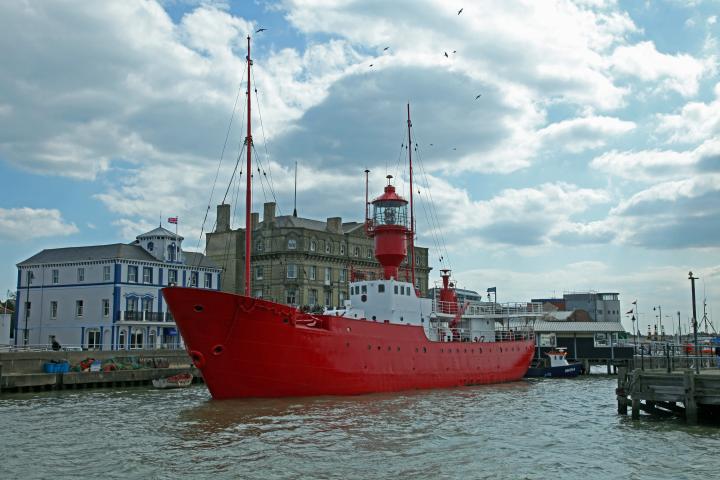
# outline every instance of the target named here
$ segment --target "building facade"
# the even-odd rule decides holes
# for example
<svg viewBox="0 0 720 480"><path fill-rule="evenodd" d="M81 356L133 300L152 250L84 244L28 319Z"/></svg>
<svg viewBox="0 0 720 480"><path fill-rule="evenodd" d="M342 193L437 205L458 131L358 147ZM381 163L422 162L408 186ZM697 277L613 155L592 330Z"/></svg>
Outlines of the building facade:
<svg viewBox="0 0 720 480"><path fill-rule="evenodd" d="M159 227L149 232L138 236L133 243L47 249L18 264L16 312L13 328L15 345L49 345L54 337L61 345L103 350L173 347L181 345L181 341L172 316L168 311L161 292L162 288L173 285L213 289L220 289L220 270L203 255L182 250L183 237Z"/></svg>
<svg viewBox="0 0 720 480"><path fill-rule="evenodd" d="M373 252L374 240L366 236L362 222L343 222L339 216L322 221L290 216L275 216L276 204L265 202L262 222L257 212L252 214L251 294L256 297L286 304L318 309L322 307L341 307L349 297L349 282L353 279L369 279L380 278L381 267ZM230 204L217 206L217 225L215 231L206 235L206 254L216 264L223 267L222 282L223 290L232 293L244 293L244 266L245 228L230 229ZM429 271L427 248L415 247L416 285L422 296L427 296ZM409 259L407 257L401 267L400 280L410 279Z"/></svg>
<svg viewBox="0 0 720 480"><path fill-rule="evenodd" d="M582 292L583 293L567 293L563 295L566 310L570 311L580 309L585 310L589 315L592 321L603 322L621 322L620 303L617 293Z"/></svg>

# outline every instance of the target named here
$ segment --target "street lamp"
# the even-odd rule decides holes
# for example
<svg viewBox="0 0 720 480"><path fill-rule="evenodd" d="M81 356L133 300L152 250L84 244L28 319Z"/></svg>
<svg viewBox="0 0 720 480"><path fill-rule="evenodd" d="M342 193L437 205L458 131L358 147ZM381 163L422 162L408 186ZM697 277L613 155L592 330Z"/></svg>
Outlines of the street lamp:
<svg viewBox="0 0 720 480"><path fill-rule="evenodd" d="M658 307L652 307L654 312L657 308L658 313L657 318L659 318L659 328L661 337L660 338L661 341L664 340L664 335L662 323L662 310L660 305L656 306Z"/></svg>
<svg viewBox="0 0 720 480"><path fill-rule="evenodd" d="M697 326L696 299L695 301L695 281L699 277L694 277L691 270L689 273L689 279L691 282L692 304L693 314L692 324L693 328L695 357L696 373L699 373L699 362L697 357L699 356L698 349Z"/></svg>

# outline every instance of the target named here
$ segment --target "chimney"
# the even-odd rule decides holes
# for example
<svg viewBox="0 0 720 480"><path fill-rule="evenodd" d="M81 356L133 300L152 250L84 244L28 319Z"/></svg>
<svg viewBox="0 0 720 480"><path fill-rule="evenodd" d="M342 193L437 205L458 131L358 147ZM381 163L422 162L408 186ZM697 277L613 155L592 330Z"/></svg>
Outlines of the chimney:
<svg viewBox="0 0 720 480"><path fill-rule="evenodd" d="M265 202L264 205L263 221L268 227L274 221L276 208L276 202Z"/></svg>
<svg viewBox="0 0 720 480"><path fill-rule="evenodd" d="M221 204L217 206L217 213L216 232L226 232L230 230L230 204Z"/></svg>
<svg viewBox="0 0 720 480"><path fill-rule="evenodd" d="M252 230L256 230L258 226L259 222L259 213L255 212L254 212L252 213L251 214L251 228Z"/></svg>
<svg viewBox="0 0 720 480"><path fill-rule="evenodd" d="M335 233L342 233L342 221L341 217L329 217L331 218L327 218L327 231Z"/></svg>

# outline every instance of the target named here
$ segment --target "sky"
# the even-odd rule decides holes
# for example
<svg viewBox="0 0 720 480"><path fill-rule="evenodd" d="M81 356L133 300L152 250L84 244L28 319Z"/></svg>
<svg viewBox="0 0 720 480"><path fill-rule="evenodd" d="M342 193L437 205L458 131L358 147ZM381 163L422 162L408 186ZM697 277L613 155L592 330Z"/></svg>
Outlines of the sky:
<svg viewBox="0 0 720 480"><path fill-rule="evenodd" d="M231 176L245 136L246 37L251 34L253 135L255 148L253 210L261 212L264 201L277 201L280 215L292 213L295 164L298 170L297 206L300 217L361 221L364 213L364 169L370 169L370 196L379 194L389 173L401 194L408 196L406 104L411 105L417 244L429 247L434 280L440 268L451 268L460 287L481 291L497 286L498 301L520 301L578 291L619 292L623 314L637 301L642 331L659 320L653 308L661 305L666 332L676 330L679 316L685 330L692 310L688 271L696 275L699 317L706 297L708 316L720 311L720 155L719 0L606 1L602 0L486 0L469 2L450 0L259 0L233 1L145 0L0 2L0 178L0 292L16 289L17 263L46 248L126 242L177 215L185 249L203 250L203 231L213 230L215 206L225 198L233 205L233 227L244 226L244 176Z"/></svg>

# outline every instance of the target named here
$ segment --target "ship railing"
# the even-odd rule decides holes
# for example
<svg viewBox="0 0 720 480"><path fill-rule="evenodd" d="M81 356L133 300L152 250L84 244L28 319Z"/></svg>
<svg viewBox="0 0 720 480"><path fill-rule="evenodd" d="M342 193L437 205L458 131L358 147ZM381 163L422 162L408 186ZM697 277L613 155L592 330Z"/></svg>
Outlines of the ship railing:
<svg viewBox="0 0 720 480"><path fill-rule="evenodd" d="M465 308L462 315L469 316L488 316L510 318L508 317L529 316L537 316L544 314L542 303L536 302L529 302L519 303L515 302L503 303L469 301L465 307L465 302L450 302L433 299L433 311L440 314L453 315Z"/></svg>
<svg viewBox="0 0 720 480"><path fill-rule="evenodd" d="M507 342L531 340L535 339L535 334L532 328L528 327L510 328L500 329L490 333L495 337L490 338L475 331L463 328L457 328L438 327L434 328L435 337L444 342L484 342L488 341L501 342Z"/></svg>

